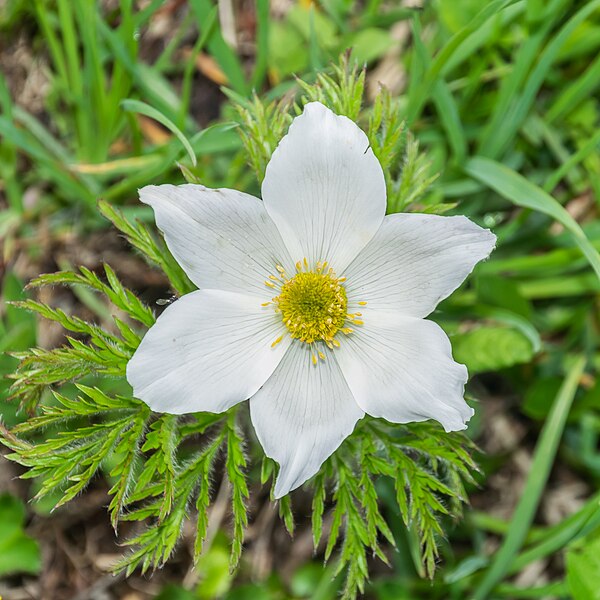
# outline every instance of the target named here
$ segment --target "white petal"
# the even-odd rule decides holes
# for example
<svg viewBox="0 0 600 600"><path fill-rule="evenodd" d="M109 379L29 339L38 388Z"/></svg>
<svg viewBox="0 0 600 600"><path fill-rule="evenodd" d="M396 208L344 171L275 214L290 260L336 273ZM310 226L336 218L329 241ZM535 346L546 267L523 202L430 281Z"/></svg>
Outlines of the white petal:
<svg viewBox="0 0 600 600"><path fill-rule="evenodd" d="M464 429L473 412L463 399L464 386L468 376L465 366L452 361L450 341L438 325L431 321L402 316L397 313L370 310L365 312L364 324L342 340L340 348L335 350L335 355L347 382L358 404L366 413L375 417L382 417L392 422L403 423L433 419L439 421L448 432Z"/></svg>
<svg viewBox="0 0 600 600"><path fill-rule="evenodd" d="M295 119L274 153L267 167L262 189L262 195L266 208L281 233L294 261L307 258L311 264L326 260L339 274L375 234L385 214L386 196L384 176L380 165L369 146L367 135L347 117L337 115L318 102L306 104L303 114Z"/></svg>
<svg viewBox="0 0 600 600"><path fill-rule="evenodd" d="M210 189L200 185L175 185L147 186L140 190L140 199L153 207L158 227L163 231L169 249L193 282L200 288L210 288L269 296L269 292L263 281L273 274L277 274L276 265L281 265L290 272L293 267L286 248L276 227L268 215L262 202L253 196L229 189Z"/></svg>
<svg viewBox="0 0 600 600"><path fill-rule="evenodd" d="M270 307L263 308L256 297L215 290L201 290L187 294L166 309L147 333L127 366L127 377L136 397L144 401L155 411L180 414L202 411L219 413L252 396L276 369L289 343L285 339L273 348L270 344L282 334L284 328L280 319Z"/></svg>
<svg viewBox="0 0 600 600"><path fill-rule="evenodd" d="M290 347L277 369L266 383L250 401L251 418L259 440L266 454L281 465L275 488L275 497L280 498L301 485L318 472L321 465L353 430L356 423L364 414L355 401L332 354L328 352L327 359L312 365L310 350L305 344L295 341Z"/></svg>
<svg viewBox="0 0 600 600"><path fill-rule="evenodd" d="M463 281L478 262L487 257L494 247L496 237L488 230L482 229L464 216L447 217L422 214L394 214L386 217L379 231L344 273L347 279L346 290L349 298L368 302L368 307L386 310L397 310L406 315L421 317L428 315L440 301L452 293Z"/></svg>

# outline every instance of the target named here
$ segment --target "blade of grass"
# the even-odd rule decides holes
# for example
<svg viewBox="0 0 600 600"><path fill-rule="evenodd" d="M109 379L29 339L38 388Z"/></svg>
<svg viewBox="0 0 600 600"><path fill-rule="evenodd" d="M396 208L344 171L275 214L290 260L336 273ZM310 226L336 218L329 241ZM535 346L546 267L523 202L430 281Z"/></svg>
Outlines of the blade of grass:
<svg viewBox="0 0 600 600"><path fill-rule="evenodd" d="M47 10L42 0L35 0L35 4L36 16L44 35L44 40L48 45L54 66L58 74L59 79L62 80L62 86L65 90L69 90L69 84L68 71L64 54L61 46L55 33L48 20L48 15Z"/></svg>
<svg viewBox="0 0 600 600"><path fill-rule="evenodd" d="M208 42L208 47L211 53L227 77L228 83L234 90L243 95L247 95L248 89L241 64L238 57L225 41L222 35L219 27L215 27L212 32ZM200 30L204 27L209 18L214 5L210 0L190 0L191 7L196 15Z"/></svg>
<svg viewBox="0 0 600 600"><path fill-rule="evenodd" d="M544 186L544 190L550 193L573 167L577 165L587 158L592 153L593 153L600 144L600 130L584 144L584 145L548 177Z"/></svg>
<svg viewBox="0 0 600 600"><path fill-rule="evenodd" d="M11 143L34 159L36 168L46 167L45 175L55 181L63 191L67 191L73 197L77 197L85 200L88 208L95 210L95 195L88 185L88 178L85 179L85 186L80 180L82 174L77 174L77 179L74 178L72 173L65 172L65 164L56 158L30 134L15 126L14 122L0 116L0 135L6 138Z"/></svg>
<svg viewBox="0 0 600 600"><path fill-rule="evenodd" d="M463 130L457 105L451 93L445 80L441 76L433 85L433 94L432 98L442 125L445 130L457 164L462 164L466 156L467 149L467 145ZM427 50L421 39L421 29L419 20L413 17L412 22L413 37L415 50L418 55L422 65L426 68L430 65L430 59Z"/></svg>
<svg viewBox="0 0 600 600"><path fill-rule="evenodd" d="M83 74L86 93L91 97L91 112L89 105L90 99L82 98L83 108L92 131L86 153L93 161L106 160L110 145L116 134L115 126L121 116L115 103L115 98L111 99L113 103L110 107L108 101L106 78L100 54L102 47L99 43L97 25L101 18L95 3L74 3L76 10L75 14L83 50Z"/></svg>
<svg viewBox="0 0 600 600"><path fill-rule="evenodd" d="M206 45L207 41L212 34L213 30L217 23L218 12L216 5L204 24L200 35L193 48L184 68L184 72L181 95L181 106L178 123L182 128L189 110L191 97L192 77L196 66L195 62L198 55Z"/></svg>
<svg viewBox="0 0 600 600"><path fill-rule="evenodd" d="M464 27L454 35L438 53L420 84L414 87L413 92L409 97L406 118L409 125L419 116L425 103L430 97L434 84L445 66L462 43L467 38L489 19L506 7L516 2L516 0L495 0L490 2Z"/></svg>
<svg viewBox="0 0 600 600"><path fill-rule="evenodd" d="M592 95L600 84L600 54L596 59L591 63L582 76L569 85L567 85L547 111L546 115L546 119L550 122L563 118L575 109L580 102Z"/></svg>
<svg viewBox="0 0 600 600"><path fill-rule="evenodd" d="M515 103L518 98L527 76L540 53L540 49L554 23L553 19L550 18L541 23L539 28L530 33L517 52L515 56L511 57L512 62L510 74L503 79L498 96L495 102L493 113L481 136L479 146L479 154L492 157L492 147L500 129L507 118L515 109ZM565 0L553 0L552 8L559 7ZM555 14L554 9L550 14Z"/></svg>
<svg viewBox="0 0 600 600"><path fill-rule="evenodd" d="M119 32L110 28L106 22L99 20L98 25L101 35L106 42L113 57L122 65L124 70L130 75L146 97L157 107L170 118L176 119L181 106L179 98L167 80L147 65L136 59L128 45ZM193 123L190 118L189 123Z"/></svg>
<svg viewBox="0 0 600 600"><path fill-rule="evenodd" d="M311 3L309 11L309 60L310 70L315 74L322 70L323 66L321 58L321 53L318 41L318 38L315 26L315 7Z"/></svg>
<svg viewBox="0 0 600 600"><path fill-rule="evenodd" d="M254 71L252 77L252 85L253 89L258 90L262 87L266 76L268 64L269 41L270 5L269 0L257 0L256 5L257 28L256 41L256 55Z"/></svg>
<svg viewBox="0 0 600 600"><path fill-rule="evenodd" d="M509 571L512 563L523 543L535 515L541 495L544 489L552 466L570 409L576 393L586 362L585 357L578 357L568 373L557 395L537 443L529 475L519 503L514 513L510 528L499 551L495 555L491 565L472 596L473 600L484 600Z"/></svg>
<svg viewBox="0 0 600 600"><path fill-rule="evenodd" d="M60 43L65 55L69 89L69 95L72 99L78 139L77 150L81 151L90 147L93 134L85 110L88 106L89 100L85 98L84 87L82 75L83 70L80 61L78 39L74 23L71 3L64 0L58 0L57 4L58 12L58 20L61 36Z"/></svg>
<svg viewBox="0 0 600 600"><path fill-rule="evenodd" d="M141 101L131 99L127 99L120 102L124 110L139 113L156 120L172 132L179 140L186 150L193 165L196 166L197 162L194 151L189 141L177 126L169 118L153 107Z"/></svg>
<svg viewBox="0 0 600 600"><path fill-rule="evenodd" d="M551 217L563 225L573 236L575 241L600 279L600 255L587 238L580 226L566 210L549 194L514 171L499 163L483 157L475 157L468 160L464 169L471 177L483 183L518 206L535 210Z"/></svg>
<svg viewBox="0 0 600 600"><path fill-rule="evenodd" d="M143 8L139 9L132 13L132 20L135 28L138 29L144 27L150 19L159 8L164 4L164 0L152 0L148 5ZM132 0L126 0L129 2Z"/></svg>
<svg viewBox="0 0 600 600"><path fill-rule="evenodd" d="M0 178L4 183L4 189L8 202L10 208L17 213L22 213L24 209L22 197L22 189L16 176L17 170L17 153L15 147L6 140L2 140L0 144ZM1 114L9 121L13 121L13 105L8 86L5 79L0 72L0 106Z"/></svg>
<svg viewBox="0 0 600 600"><path fill-rule="evenodd" d="M530 563L558 552L568 544L584 537L600 525L600 495L596 494L578 511L553 527L548 528L548 531L544 533L544 538L525 550L515 558L509 570L509 574L517 573Z"/></svg>
<svg viewBox="0 0 600 600"><path fill-rule="evenodd" d="M524 588L509 584L504 584L497 589L497 596L503 598L507 598L511 600L532 599L563 598L568 598L570 594L569 589L566 582L559 581L528 588Z"/></svg>
<svg viewBox="0 0 600 600"><path fill-rule="evenodd" d="M508 116L504 115L502 126L495 129L490 135L488 144L482 148L482 153L491 158L496 158L504 152L525 120L529 111L535 100L536 96L561 48L577 27L581 25L600 5L600 0L593 0L584 5L577 13L570 18L557 34L553 35L549 44L547 45L527 81L521 93L517 96L518 100Z"/></svg>
<svg viewBox="0 0 600 600"><path fill-rule="evenodd" d="M157 163L145 168L114 184L103 193L103 198L107 200L113 200L130 193L137 188L153 181L158 181L175 165L180 149L174 146L178 142L174 140L160 149L160 157ZM191 138L190 143L196 156L221 152L228 152L237 150L241 145L241 140L234 130L238 125L232 122L217 123L201 131Z"/></svg>

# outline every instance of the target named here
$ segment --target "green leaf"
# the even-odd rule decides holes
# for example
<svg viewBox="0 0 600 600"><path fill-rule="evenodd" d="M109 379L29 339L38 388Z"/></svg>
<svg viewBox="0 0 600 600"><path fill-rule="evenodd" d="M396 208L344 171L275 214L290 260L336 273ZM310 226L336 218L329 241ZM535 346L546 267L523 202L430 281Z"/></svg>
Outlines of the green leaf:
<svg viewBox="0 0 600 600"><path fill-rule="evenodd" d="M567 583L572 596L573 600L600 600L600 536L597 531L595 536L591 536L569 549L566 554L566 561Z"/></svg>
<svg viewBox="0 0 600 600"><path fill-rule="evenodd" d="M181 131L169 118L153 107L141 101L129 99L121 100L121 105L124 110L141 114L151 118L159 122L172 132L179 140L186 150L193 165L196 166L197 162L194 151L190 143Z"/></svg>
<svg viewBox="0 0 600 600"><path fill-rule="evenodd" d="M23 504L17 499L8 494L2 494L0 498L0 576L22 573L38 574L41 570L41 556L37 542L25 534L23 530L23 525L25 518L25 510Z"/></svg>
<svg viewBox="0 0 600 600"><path fill-rule="evenodd" d="M232 495L231 502L233 518L233 536L230 560L230 567L232 571L237 565L241 556L245 530L248 524L248 517L246 504L249 494L245 471L247 463L244 451L243 439L235 421L235 411L231 411L227 418L227 446L226 465L227 475L232 485Z"/></svg>
<svg viewBox="0 0 600 600"><path fill-rule="evenodd" d="M575 242L579 247L596 273L600 278L600 255L587 238L580 226L573 218L552 196L511 169L495 161L481 157L475 157L467 161L464 169L470 176L486 185L508 200L519 206L537 211L547 215L559 222L571 233Z"/></svg>
<svg viewBox="0 0 600 600"><path fill-rule="evenodd" d="M526 484L514 514L507 534L500 548L496 553L489 569L477 587L473 595L474 600L483 600L489 597L490 593L509 571L511 564L524 541L534 518L542 494L547 482L570 409L577 391L586 362L584 357L578 357L570 369L555 399L551 411L538 440Z"/></svg>
<svg viewBox="0 0 600 600"><path fill-rule="evenodd" d="M195 288L168 250L164 242L156 238L146 226L138 221L129 221L122 212L107 202L101 200L98 205L101 213L109 220L125 235L130 244L139 250L147 261L160 267L167 277L175 290L182 295L191 291Z"/></svg>
<svg viewBox="0 0 600 600"><path fill-rule="evenodd" d="M524 334L517 330L504 327L490 327L482 326L453 338L453 354L456 361L465 364L471 374L502 369L518 364L528 363L534 355L534 350L530 341Z"/></svg>

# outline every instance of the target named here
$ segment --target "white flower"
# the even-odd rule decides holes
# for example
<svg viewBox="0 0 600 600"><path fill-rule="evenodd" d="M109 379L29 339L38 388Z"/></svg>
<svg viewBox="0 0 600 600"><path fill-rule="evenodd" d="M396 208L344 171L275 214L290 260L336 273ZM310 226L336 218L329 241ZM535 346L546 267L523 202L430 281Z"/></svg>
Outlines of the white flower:
<svg viewBox="0 0 600 600"><path fill-rule="evenodd" d="M464 429L473 411L462 398L468 371L452 359L450 342L439 325L423 319L466 278L476 263L490 255L496 236L461 216L445 217L422 214L386 214L386 195L383 171L358 125L314 101L295 119L268 164L262 190L263 201L242 192L191 185L147 186L140 191L141 200L152 207L169 249L199 290L183 296L162 313L128 364L127 376L136 396L156 411L177 414L201 411L222 412L250 397L250 416L264 452L281 465L274 495L279 498L312 477L366 413L398 423L436 419L448 431Z"/></svg>

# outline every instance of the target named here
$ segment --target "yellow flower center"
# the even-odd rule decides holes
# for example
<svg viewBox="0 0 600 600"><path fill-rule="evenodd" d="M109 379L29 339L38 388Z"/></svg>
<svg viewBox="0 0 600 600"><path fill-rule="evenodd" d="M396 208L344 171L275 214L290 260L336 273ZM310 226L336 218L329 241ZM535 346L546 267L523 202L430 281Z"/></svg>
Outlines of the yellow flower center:
<svg viewBox="0 0 600 600"><path fill-rule="evenodd" d="M281 316L283 322L292 338L310 345L317 342L323 342L330 350L341 345L335 337L338 332L348 335L355 331L345 324L363 325L362 313L356 312L352 314L348 313L348 300L343 283L346 277L337 277L333 269L329 268L327 262L318 262L313 270L309 269L309 262L305 259L296 263L296 274L291 277L287 276L284 269L280 265L276 266L278 274L269 276L265 283L267 287L278 290L279 294L270 301L263 303L263 306L273 305L275 309ZM312 360L315 365L319 359L325 360L325 354L315 346L311 346ZM285 335L281 335L272 343L273 347L280 343ZM365 306L368 302L360 301L357 306Z"/></svg>
<svg viewBox="0 0 600 600"><path fill-rule="evenodd" d="M283 284L280 295L273 299L280 311L283 322L290 333L291 337L310 344L318 340L331 341L339 330L343 328L347 315L347 299L345 289L332 271L326 272L318 270L314 272L300 272Z"/></svg>

